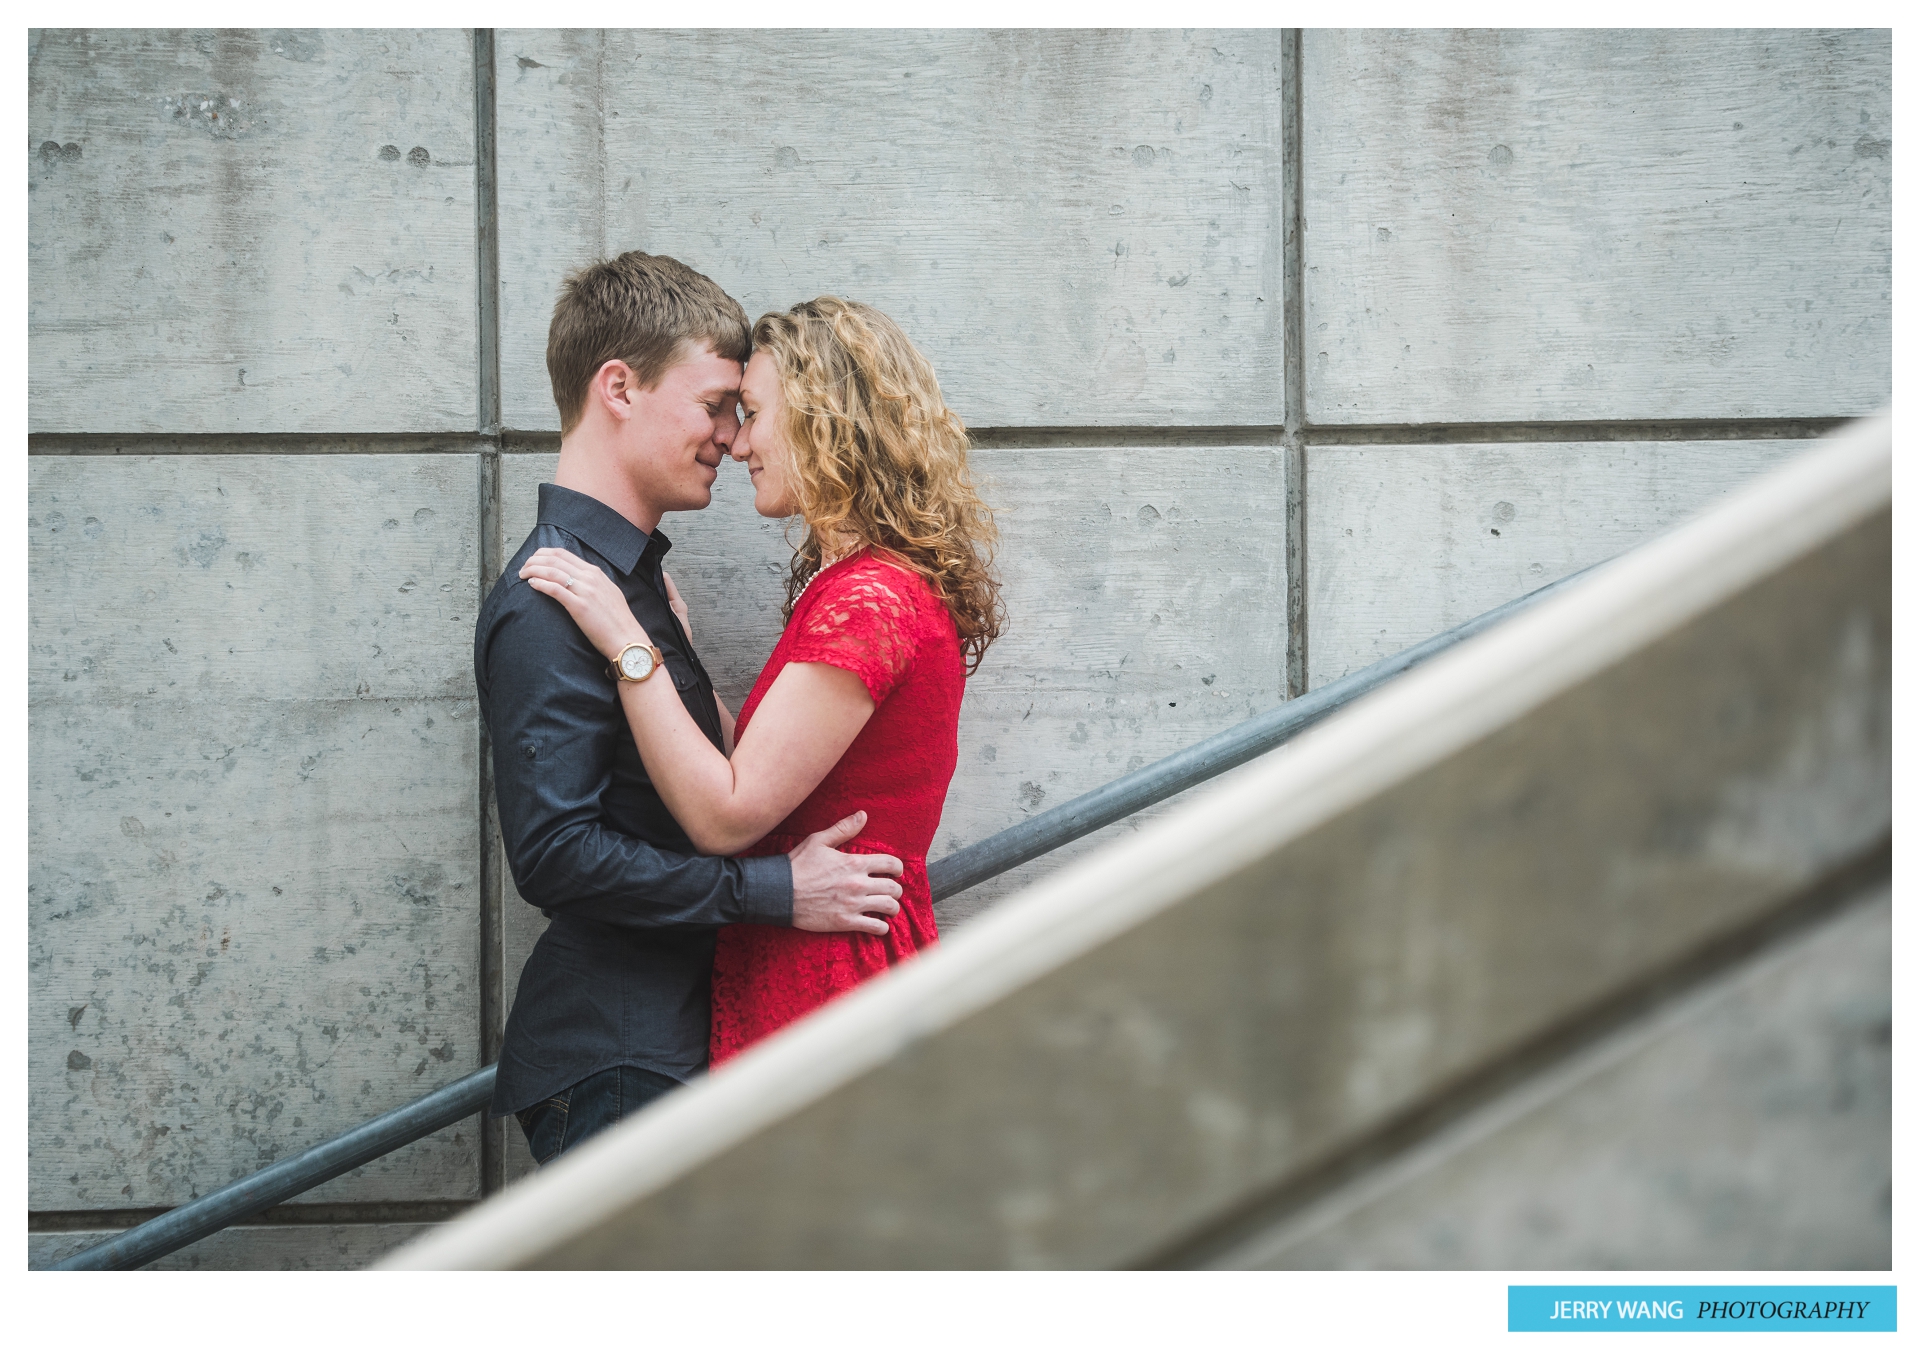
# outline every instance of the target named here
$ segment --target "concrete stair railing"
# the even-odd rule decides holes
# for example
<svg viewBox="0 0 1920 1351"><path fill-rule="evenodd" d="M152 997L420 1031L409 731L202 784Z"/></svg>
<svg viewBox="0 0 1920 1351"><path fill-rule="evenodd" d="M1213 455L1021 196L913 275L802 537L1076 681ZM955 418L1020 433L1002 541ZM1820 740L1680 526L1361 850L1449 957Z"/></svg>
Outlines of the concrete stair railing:
<svg viewBox="0 0 1920 1351"><path fill-rule="evenodd" d="M1854 426L1711 511L1367 696L1158 822L1011 897L928 956L879 979L385 1260L388 1268L784 1267L1104 1267L1176 1260L1248 1208L1441 1095L1707 952L1765 925L1885 852L1890 823L1890 418Z"/></svg>

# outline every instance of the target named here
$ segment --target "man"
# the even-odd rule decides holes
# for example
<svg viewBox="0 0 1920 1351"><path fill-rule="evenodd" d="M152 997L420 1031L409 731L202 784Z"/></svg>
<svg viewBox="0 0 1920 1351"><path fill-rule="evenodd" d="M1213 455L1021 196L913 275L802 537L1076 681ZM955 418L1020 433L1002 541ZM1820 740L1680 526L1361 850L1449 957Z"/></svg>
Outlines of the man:
<svg viewBox="0 0 1920 1351"><path fill-rule="evenodd" d="M475 669L481 712L490 733L502 835L516 888L552 921L525 966L504 1035L492 1113L515 1113L541 1164L642 1107L706 1067L711 962L718 925L739 922L782 924L822 932L856 930L864 916L897 914L897 859L842 854L832 847L857 834L864 812L810 838L788 855L740 860L699 857L648 779L624 717L617 680L667 678L711 741L728 752L733 728L674 608L661 563L670 545L657 526L663 513L707 507L720 462L738 429L736 402L751 333L742 307L710 280L670 258L629 252L569 276L551 322L547 365L563 428L556 482L540 487L539 523L503 571L476 620ZM658 659L639 648L614 672L560 605L517 579L523 561L543 546L562 546L603 569L658 645Z"/></svg>

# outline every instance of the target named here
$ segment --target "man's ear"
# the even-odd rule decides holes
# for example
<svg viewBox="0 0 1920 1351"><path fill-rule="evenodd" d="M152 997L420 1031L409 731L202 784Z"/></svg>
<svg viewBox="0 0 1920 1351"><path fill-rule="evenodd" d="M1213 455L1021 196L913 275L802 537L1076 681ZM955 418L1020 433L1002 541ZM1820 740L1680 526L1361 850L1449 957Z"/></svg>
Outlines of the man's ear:
<svg viewBox="0 0 1920 1351"><path fill-rule="evenodd" d="M632 397L639 390L633 372L622 360L614 359L606 362L597 370L590 384L588 396L590 402L596 403L617 421L625 422L637 412Z"/></svg>

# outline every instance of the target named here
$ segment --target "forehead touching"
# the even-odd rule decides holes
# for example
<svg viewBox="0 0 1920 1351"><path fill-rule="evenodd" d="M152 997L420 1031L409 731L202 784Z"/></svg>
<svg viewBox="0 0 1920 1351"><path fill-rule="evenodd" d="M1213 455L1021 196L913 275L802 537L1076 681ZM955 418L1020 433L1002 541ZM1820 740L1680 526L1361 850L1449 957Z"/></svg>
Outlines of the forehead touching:
<svg viewBox="0 0 1920 1351"><path fill-rule="evenodd" d="M751 401L765 401L777 394L779 386L778 374L771 357L764 352L755 352L746 367L741 383L741 394Z"/></svg>

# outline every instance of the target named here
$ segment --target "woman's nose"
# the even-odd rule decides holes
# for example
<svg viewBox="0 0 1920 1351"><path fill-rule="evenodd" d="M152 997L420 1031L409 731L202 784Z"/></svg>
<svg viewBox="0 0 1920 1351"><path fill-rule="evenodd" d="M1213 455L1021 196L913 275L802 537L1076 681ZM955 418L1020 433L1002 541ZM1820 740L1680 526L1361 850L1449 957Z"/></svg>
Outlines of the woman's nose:
<svg viewBox="0 0 1920 1351"><path fill-rule="evenodd" d="M747 428L743 425L735 434L727 448L729 454L734 461L745 462L750 456L749 434Z"/></svg>

